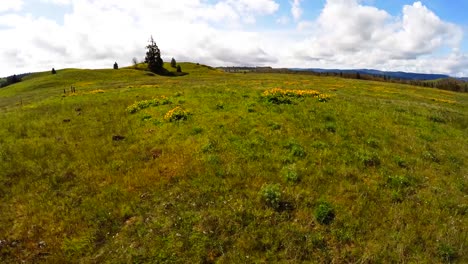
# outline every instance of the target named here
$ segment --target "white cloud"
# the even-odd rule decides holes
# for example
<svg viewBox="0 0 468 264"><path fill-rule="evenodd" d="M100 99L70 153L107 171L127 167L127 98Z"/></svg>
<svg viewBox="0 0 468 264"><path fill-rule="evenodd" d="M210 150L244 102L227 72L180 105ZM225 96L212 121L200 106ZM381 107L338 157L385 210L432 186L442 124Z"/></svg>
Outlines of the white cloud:
<svg viewBox="0 0 468 264"><path fill-rule="evenodd" d="M203 0L42 0L57 4L71 4L70 13L64 15L63 23L28 15L20 15L9 12L0 14L0 76L15 73L71 67L99 68L111 67L115 60L122 66L131 64L131 58L136 57L140 60L144 58L146 41L153 35L166 60L174 57L179 61L190 61L204 63L215 66L232 65L267 65L279 67L369 68L445 73L457 75L468 75L468 56L459 50L463 34L459 26L445 22L419 2L402 7L402 17L395 17L383 10L368 6L357 0L328 0L319 17L297 21L297 28L287 31L280 31L274 28L269 31L257 30L254 24L260 17L269 16L274 24L279 5L274 0L219 0L215 2ZM280 17L276 22L285 24L290 21ZM440 50L452 49L447 56Z"/></svg>
<svg viewBox="0 0 468 264"><path fill-rule="evenodd" d="M59 5L68 5L72 3L72 0L39 0L44 3L49 3Z"/></svg>
<svg viewBox="0 0 468 264"><path fill-rule="evenodd" d="M22 9L23 4L24 4L22 0L2 0L1 4L0 5L0 13L8 11L18 11Z"/></svg>
<svg viewBox="0 0 468 264"><path fill-rule="evenodd" d="M292 4L291 2L292 7L291 8L291 12L293 17L296 21L300 19L303 13L303 11L301 7L301 1L303 0L293 0Z"/></svg>
<svg viewBox="0 0 468 264"><path fill-rule="evenodd" d="M288 16L282 16L280 17L276 20L277 25L278 24L281 25L285 25L289 24L289 20Z"/></svg>
<svg viewBox="0 0 468 264"><path fill-rule="evenodd" d="M431 72L435 69L442 73L448 73L455 74L459 73L455 68L464 64L467 56L450 56L445 59L437 58L432 55L444 48L450 48L455 52L460 45L463 35L461 28L453 24L444 22L420 2L403 6L403 17L393 17L385 11L369 6L362 5L358 0L328 0L324 8L315 23L305 22L300 22L299 25L313 31L305 40L295 45L292 60L296 57L313 63L317 66L326 67L357 68L387 68L395 70L409 70L421 72ZM441 62L438 66L433 65L432 61Z"/></svg>
<svg viewBox="0 0 468 264"><path fill-rule="evenodd" d="M264 47L266 42L257 32L241 30L245 23L253 23L256 17L275 13L279 5L271 0L220 1L209 5L205 1L191 0L157 0L136 0L132 1L122 0L72 0L72 12L64 16L63 26L49 19L7 14L0 17L0 38L5 41L0 42L0 75L67 67L83 67L92 68L109 67L116 60L122 65L130 64L133 57L143 60L146 42L152 34L166 58L174 57L181 61L194 61L217 65L236 65L241 64L250 65L275 63L277 59L267 53Z"/></svg>

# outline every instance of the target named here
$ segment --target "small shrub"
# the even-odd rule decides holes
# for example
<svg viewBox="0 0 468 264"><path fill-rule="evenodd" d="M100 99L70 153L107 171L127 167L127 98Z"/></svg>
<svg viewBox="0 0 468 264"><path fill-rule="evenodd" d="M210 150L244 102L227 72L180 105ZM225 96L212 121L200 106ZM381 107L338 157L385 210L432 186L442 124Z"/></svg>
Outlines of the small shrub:
<svg viewBox="0 0 468 264"><path fill-rule="evenodd" d="M446 123L445 119L443 117L437 116L431 116L430 115L429 120L436 123Z"/></svg>
<svg viewBox="0 0 468 264"><path fill-rule="evenodd" d="M336 125L333 123L331 122L329 122L325 124L325 128L328 132L335 133L336 131Z"/></svg>
<svg viewBox="0 0 468 264"><path fill-rule="evenodd" d="M287 182L292 183L294 184L299 182L300 180L300 176L296 169L296 166L294 165L290 165L292 166L289 166L284 169L283 170L284 178L285 178Z"/></svg>
<svg viewBox="0 0 468 264"><path fill-rule="evenodd" d="M430 161L437 163L441 162L440 161L440 160L433 152L429 151L425 151L423 154L423 158Z"/></svg>
<svg viewBox="0 0 468 264"><path fill-rule="evenodd" d="M152 117L151 115L144 115L141 120L143 121L147 121L153 118Z"/></svg>
<svg viewBox="0 0 468 264"><path fill-rule="evenodd" d="M313 148L318 149L326 149L328 146L328 144L322 141L317 141L313 143L312 146Z"/></svg>
<svg viewBox="0 0 468 264"><path fill-rule="evenodd" d="M381 162L379 157L377 153L369 153L365 152L360 155L360 160L363 164L364 166L369 167L375 167L379 166Z"/></svg>
<svg viewBox="0 0 468 264"><path fill-rule="evenodd" d="M290 141L285 147L290 150L290 155L293 157L302 158L306 156L306 153L303 147L297 143L292 141Z"/></svg>
<svg viewBox="0 0 468 264"><path fill-rule="evenodd" d="M187 120L190 114L189 112L185 110L180 107L177 107L167 112L164 117L165 120L170 122Z"/></svg>
<svg viewBox="0 0 468 264"><path fill-rule="evenodd" d="M203 129L199 127L195 127L192 129L192 133L190 134L195 135L197 135L202 133L203 131Z"/></svg>
<svg viewBox="0 0 468 264"><path fill-rule="evenodd" d="M395 156L394 159L398 166L402 168L407 168L408 166L406 162L403 158L399 156Z"/></svg>
<svg viewBox="0 0 468 264"><path fill-rule="evenodd" d="M280 126L282 125L275 122L271 122L269 125L269 127L273 130L280 130L282 126Z"/></svg>
<svg viewBox="0 0 468 264"><path fill-rule="evenodd" d="M275 209L278 209L280 204L281 195L280 186L277 184L267 184L262 187L260 193L262 200L269 206Z"/></svg>
<svg viewBox="0 0 468 264"><path fill-rule="evenodd" d="M216 109L219 110L223 110L224 108L224 104L222 102L218 102L216 105Z"/></svg>
<svg viewBox="0 0 468 264"><path fill-rule="evenodd" d="M389 186L396 189L400 189L411 186L413 185L414 181L410 178L406 176L390 176L387 178L387 182Z"/></svg>
<svg viewBox="0 0 468 264"><path fill-rule="evenodd" d="M379 146L379 141L377 139L373 138L369 138L368 140L367 138L366 144L373 148L378 148Z"/></svg>
<svg viewBox="0 0 468 264"><path fill-rule="evenodd" d="M314 212L315 217L318 222L322 224L328 225L329 224L333 221L335 217L335 213L334 209L331 204L325 201L323 201L319 203Z"/></svg>

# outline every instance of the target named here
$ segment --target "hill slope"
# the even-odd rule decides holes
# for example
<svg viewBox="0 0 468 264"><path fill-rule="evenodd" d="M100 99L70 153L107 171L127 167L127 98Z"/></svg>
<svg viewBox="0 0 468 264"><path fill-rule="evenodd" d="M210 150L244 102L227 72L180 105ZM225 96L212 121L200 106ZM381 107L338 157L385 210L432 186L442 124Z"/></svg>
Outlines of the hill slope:
<svg viewBox="0 0 468 264"><path fill-rule="evenodd" d="M234 263L257 262L451 262L467 262L467 178L468 112L468 95L404 85L302 75L272 74L227 74L200 65L181 63L182 68L188 75L176 78L156 76L134 69L106 70L62 70L56 75L41 73L30 75L22 82L0 90L0 262L62 262L77 261L85 263L126 262L221 262ZM76 93L70 93L70 86L75 86Z"/></svg>

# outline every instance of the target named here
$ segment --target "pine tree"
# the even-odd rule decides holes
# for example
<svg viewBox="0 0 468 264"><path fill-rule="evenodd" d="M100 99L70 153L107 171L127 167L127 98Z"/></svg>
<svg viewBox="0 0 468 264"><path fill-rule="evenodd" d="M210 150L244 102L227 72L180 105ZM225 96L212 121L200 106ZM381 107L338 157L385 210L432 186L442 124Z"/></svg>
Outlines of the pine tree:
<svg viewBox="0 0 468 264"><path fill-rule="evenodd" d="M114 69L117 70L119 68L117 62L115 62L113 66Z"/></svg>
<svg viewBox="0 0 468 264"><path fill-rule="evenodd" d="M172 68L176 68L177 67L177 63L175 59L173 57L171 61L171 66Z"/></svg>
<svg viewBox="0 0 468 264"><path fill-rule="evenodd" d="M53 67L51 73L54 74L56 74L56 71Z"/></svg>
<svg viewBox="0 0 468 264"><path fill-rule="evenodd" d="M152 72L157 73L155 74L160 74L164 73L163 62L160 51L158 47L153 39L152 35L148 46L146 47L147 49L145 60L148 64L148 69Z"/></svg>

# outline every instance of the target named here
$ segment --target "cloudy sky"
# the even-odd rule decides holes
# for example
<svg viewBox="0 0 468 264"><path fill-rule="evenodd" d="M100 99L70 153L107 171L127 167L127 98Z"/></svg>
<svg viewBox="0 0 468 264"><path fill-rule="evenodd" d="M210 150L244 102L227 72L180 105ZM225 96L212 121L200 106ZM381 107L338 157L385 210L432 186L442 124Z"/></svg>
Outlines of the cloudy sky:
<svg viewBox="0 0 468 264"><path fill-rule="evenodd" d="M468 0L424 0L420 1L390 0L0 0L0 77L17 73L74 67L91 68L110 68L116 60L120 66L130 65L133 57L143 60L145 53L145 47L150 36L154 37L166 61L173 57L180 61L200 62L214 66L253 66L339 68L371 68L383 70L397 70L428 73L443 73L455 76L468 76Z"/></svg>

